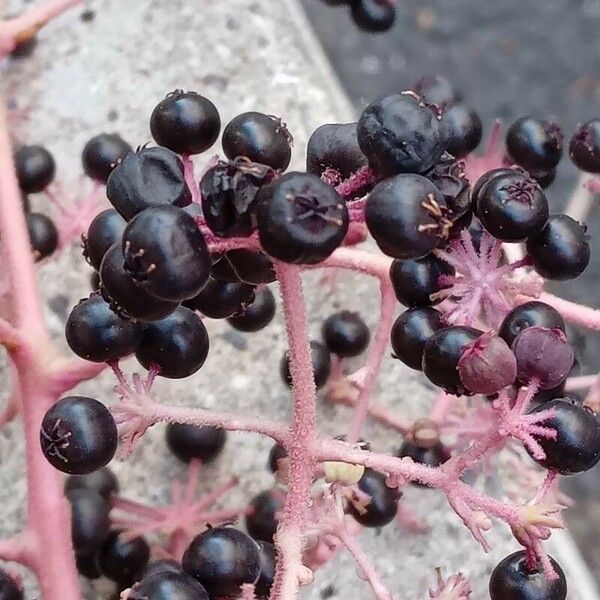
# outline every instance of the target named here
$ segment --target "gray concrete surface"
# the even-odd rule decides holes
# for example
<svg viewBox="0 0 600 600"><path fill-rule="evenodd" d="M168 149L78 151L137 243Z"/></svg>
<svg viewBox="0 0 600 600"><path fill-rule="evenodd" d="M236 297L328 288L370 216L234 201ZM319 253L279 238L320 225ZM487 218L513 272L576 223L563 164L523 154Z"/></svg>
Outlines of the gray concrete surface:
<svg viewBox="0 0 600 600"><path fill-rule="evenodd" d="M225 120L244 110L257 109L283 116L295 137L294 164L301 167L307 135L321 123L350 118L351 107L332 76L294 0L176 0L166 3L159 0L98 0L88 5L97 12L94 20L83 22L78 8L44 30L34 58L8 64L0 84L15 100L15 107L26 112L26 120L15 122L15 136L30 143L46 143L57 157L59 177L70 194L80 173L79 153L87 138L99 131L117 130L135 145L149 140L147 118L153 106L165 93L176 87L200 90L216 102ZM405 499L431 525L428 533L416 536L394 526L361 535L361 544L374 559L398 600L424 600L434 580L434 568L440 566L447 572L461 570L472 580L475 600L487 598L487 580L494 565L517 546L500 523L489 533L495 552L485 556L436 491L411 489ZM196 376L180 382L158 381L156 394L174 404L220 408L284 419L290 416L290 398L275 372L286 345L280 316L269 328L252 336L232 333L224 322L209 322L212 347L208 362ZM202 478L203 491L234 473L242 480L240 486L227 498L226 505L243 505L251 495L272 482L264 467L270 443L249 434L231 435L224 453ZM184 472L166 452L159 426L146 436L128 463L115 463L125 496L164 503L169 479ZM75 248L40 270L40 278L48 306L48 321L59 340L68 308L87 291L88 270ZM20 427L16 423L0 433L0 533L14 532L22 522L25 493ZM320 319L335 306L359 309L372 326L377 318L377 292L371 281L344 275L334 295L327 298L315 275L306 278L312 334L318 335ZM387 358L378 391L380 401L413 417L424 413L433 395L416 374ZM367 586L357 579L349 557L344 553L317 574L315 584L303 592L303 599L372 597ZM568 572L571 600L598 600L600 596L587 585L578 555L567 542L551 541L551 550ZM349 416L346 411L320 406L319 428L335 435L344 431ZM392 450L401 441L391 432L370 426L367 435L377 450ZM110 403L113 379L106 373L98 381L81 386L81 390ZM87 599L103 598L105 587L86 588ZM27 578L27 598L37 598L34 584ZM9 9L17 9L26 4L20 0L8 0ZM5 369L0 376L5 397L7 376ZM42 198L35 198L34 205L47 208ZM130 361L125 368L130 372L136 367Z"/></svg>

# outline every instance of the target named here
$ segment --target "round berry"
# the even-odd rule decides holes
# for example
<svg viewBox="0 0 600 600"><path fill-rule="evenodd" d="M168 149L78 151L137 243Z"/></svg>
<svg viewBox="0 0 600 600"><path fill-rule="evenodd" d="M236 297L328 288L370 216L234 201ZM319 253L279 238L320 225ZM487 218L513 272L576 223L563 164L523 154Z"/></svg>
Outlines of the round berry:
<svg viewBox="0 0 600 600"><path fill-rule="evenodd" d="M511 159L529 172L547 172L553 170L558 164L562 156L563 142L563 137L560 127L554 122L526 116L515 121L508 130L506 137L506 148Z"/></svg>
<svg viewBox="0 0 600 600"><path fill-rule="evenodd" d="M58 232L54 223L50 218L40 213L30 212L25 215L29 238L35 262L38 262L49 256L55 252L58 246L59 239Z"/></svg>
<svg viewBox="0 0 600 600"><path fill-rule="evenodd" d="M576 132L570 140L569 149L569 153L572 160L578 168L584 171L592 173L600 173L600 119L593 119L579 126Z"/></svg>
<svg viewBox="0 0 600 600"><path fill-rule="evenodd" d="M215 319L223 319L243 312L246 306L250 305L255 300L255 287L245 283L239 282L226 282L213 279L209 279L202 291L195 297L185 302L186 306L193 310L197 310L207 317Z"/></svg>
<svg viewBox="0 0 600 600"><path fill-rule="evenodd" d="M195 297L203 288L209 277L211 261L203 235L192 217L177 207L169 206L158 206L143 210L130 221L123 234L122 243L125 269L138 284L153 295L164 300L181 301Z"/></svg>
<svg viewBox="0 0 600 600"><path fill-rule="evenodd" d="M68 474L86 474L98 470L112 460L116 451L118 439L116 424L109 410L97 400L81 396L69 396L60 400L47 411L43 419L40 430L40 441L44 457L57 469Z"/></svg>
<svg viewBox="0 0 600 600"><path fill-rule="evenodd" d="M419 441L409 438L404 441L398 452L398 457L410 457L414 462L432 467L438 467L448 460L449 456L448 452L439 439L423 441Z"/></svg>
<svg viewBox="0 0 600 600"><path fill-rule="evenodd" d="M209 596L203 586L187 574L167 571L148 573L140 582L134 584L127 596L128 600L209 600Z"/></svg>
<svg viewBox="0 0 600 600"><path fill-rule="evenodd" d="M108 209L99 213L92 221L85 236L82 236L84 249L83 253L85 258L95 270L99 270L103 258L109 248L114 244L121 241L123 233L127 224L121 215L114 209Z"/></svg>
<svg viewBox="0 0 600 600"><path fill-rule="evenodd" d="M90 580L94 580L102 577L97 564L97 551L93 551L91 552L75 552L75 562L78 573Z"/></svg>
<svg viewBox="0 0 600 600"><path fill-rule="evenodd" d="M142 537L126 538L120 531L113 531L104 542L98 553L98 565L102 574L112 580L127 586L133 583L144 570L150 557L150 549L148 544Z"/></svg>
<svg viewBox="0 0 600 600"><path fill-rule="evenodd" d="M417 370L422 370L422 359L426 342L437 332L445 326L442 314L430 307L420 307L410 309L401 314L395 321L392 328L390 338L395 357L411 368Z"/></svg>
<svg viewBox="0 0 600 600"><path fill-rule="evenodd" d="M200 369L207 358L209 347L209 338L206 328L199 317L192 311L186 307L180 306L170 315L161 320L146 324L143 337L135 355L139 363L145 368L157 367L161 376L172 379L176 379L188 377Z"/></svg>
<svg viewBox="0 0 600 600"><path fill-rule="evenodd" d="M73 490L82 489L95 491L108 501L112 495L118 493L119 489L118 479L109 467L103 467L97 471L84 475L72 475L68 476L65 482L64 489L65 494L69 495Z"/></svg>
<svg viewBox="0 0 600 600"><path fill-rule="evenodd" d="M554 169L547 172L543 172L531 173L531 175L538 183L542 189L547 189L554 182L557 173L557 169Z"/></svg>
<svg viewBox="0 0 600 600"><path fill-rule="evenodd" d="M316 341L310 341L311 359L315 384L318 389L322 387L326 382L331 372L331 359L329 351L326 346ZM290 370L288 351L282 358L280 365L280 372L283 380L288 387L292 387L292 378Z"/></svg>
<svg viewBox="0 0 600 600"><path fill-rule="evenodd" d="M188 155L200 153L210 148L217 140L221 127L220 117L217 109L211 101L195 92L185 92L181 90L176 90L167 95L154 109L150 119L150 130L155 141L161 146L167 147L175 153Z"/></svg>
<svg viewBox="0 0 600 600"><path fill-rule="evenodd" d="M452 222L447 216L448 212L444 198L436 186L423 176L412 174L404 174L387 179L376 185L368 197L365 208L365 221L370 233L384 253L395 258L403 259L420 258L428 254L447 238Z"/></svg>
<svg viewBox="0 0 600 600"><path fill-rule="evenodd" d="M543 572L537 565L532 570L528 564L525 550L521 550L503 559L495 568L490 578L489 586L490 600L565 600L567 595L567 584L565 575L560 566L553 558L549 557L553 568L558 575L558 579L550 582Z"/></svg>
<svg viewBox="0 0 600 600"><path fill-rule="evenodd" d="M564 333L566 330L565 322L562 316L556 309L545 303L538 301L530 301L515 307L507 314L502 323L499 330L499 335L510 347L520 332L529 327L541 327L549 329L558 329Z"/></svg>
<svg viewBox="0 0 600 600"><path fill-rule="evenodd" d="M367 326L358 313L345 310L333 314L328 317L323 324L322 329L322 335L326 345L330 352L340 357L352 357L357 356L363 352L368 346L370 339L370 332Z"/></svg>
<svg viewBox="0 0 600 600"><path fill-rule="evenodd" d="M175 560L171 559L157 559L148 563L144 572L144 578L156 573L182 573L182 568L180 563Z"/></svg>
<svg viewBox="0 0 600 600"><path fill-rule="evenodd" d="M445 110L442 116L440 126L441 136L445 141L446 147L446 151L456 158L463 158L477 148L482 139L482 125L481 120L476 112L472 109L461 103L457 103Z"/></svg>
<svg viewBox="0 0 600 600"><path fill-rule="evenodd" d="M259 540L257 543L259 547L260 563L260 575L255 585L255 589L256 593L259 598L268 598L275 578L276 566L276 554L274 545L268 542Z"/></svg>
<svg viewBox="0 0 600 600"><path fill-rule="evenodd" d="M4 571L0 570L0 600L24 600L23 592L13 578Z"/></svg>
<svg viewBox="0 0 600 600"><path fill-rule="evenodd" d="M285 124L277 117L257 112L248 112L239 115L230 121L223 131L222 142L223 151L228 158L233 160L237 157L243 156L254 162L269 166L274 169L283 171L288 167L291 157L292 137Z"/></svg>
<svg viewBox="0 0 600 600"><path fill-rule="evenodd" d="M102 183L106 183L112 171L132 150L131 146L121 138L120 134L105 134L103 133L95 136L88 141L84 147L82 154L82 163L84 171L89 177Z"/></svg>
<svg viewBox="0 0 600 600"><path fill-rule="evenodd" d="M430 75L422 77L418 80L413 87L414 91L427 102L436 105L441 108L451 106L462 100L462 96L459 91L455 89L447 78L439 74L437 75Z"/></svg>
<svg viewBox="0 0 600 600"><path fill-rule="evenodd" d="M550 216L545 227L538 236L527 240L526 248L533 267L544 279L557 280L567 280L576 278L584 271L590 261L590 249L586 226L576 221L567 215L558 214Z"/></svg>
<svg viewBox="0 0 600 600"><path fill-rule="evenodd" d="M260 330L267 326L274 318L276 310L275 298L269 288L263 288L255 293L255 298L252 303L244 307L240 313L230 317L226 320L235 330L246 332L255 332Z"/></svg>
<svg viewBox="0 0 600 600"><path fill-rule="evenodd" d="M14 156L15 168L20 189L27 194L39 192L43 191L53 180L55 176L56 166L53 156L45 147L38 145L24 146L18 149Z"/></svg>
<svg viewBox="0 0 600 600"><path fill-rule="evenodd" d="M272 473L276 473L279 469L279 461L287 458L287 452L285 448L279 443L275 443L272 447L269 453L268 463L268 468Z"/></svg>
<svg viewBox="0 0 600 600"><path fill-rule="evenodd" d="M350 8L352 19L359 28L367 32L374 33L387 31L392 28L395 20L396 13L395 6L386 0L350 0Z"/></svg>
<svg viewBox="0 0 600 600"><path fill-rule="evenodd" d="M371 167L380 174L387 177L400 173L423 173L439 161L445 150L444 140L441 134L436 111L422 101L420 97L413 92L404 92L383 98L368 105L362 113L357 126L357 135L360 149L367 158Z"/></svg>
<svg viewBox="0 0 600 600"><path fill-rule="evenodd" d="M199 460L205 463L211 462L220 454L225 444L228 435L224 429L210 426L198 426L181 423L168 423L166 430L166 442L171 452L181 461L188 463L192 460Z"/></svg>
<svg viewBox="0 0 600 600"><path fill-rule="evenodd" d="M264 252L243 249L227 251L226 255L231 265L235 271L239 279L244 282L255 285L272 283L276 280L276 274L272 262Z"/></svg>
<svg viewBox="0 0 600 600"><path fill-rule="evenodd" d="M96 491L89 489L74 489L67 496L71 509L71 535L73 547L77 554L82 556L95 554L108 535L110 525L109 512L110 508L108 502Z"/></svg>
<svg viewBox="0 0 600 600"><path fill-rule="evenodd" d="M210 273L212 278L220 281L229 282L237 282L241 281L230 261L226 253L221 253L217 254L212 254L211 259L212 263Z"/></svg>
<svg viewBox="0 0 600 600"><path fill-rule="evenodd" d="M399 491L386 485L387 476L383 473L374 470L367 467L358 483L358 487L362 492L370 497L370 501L366 504L363 499L351 500L348 507L351 514L357 522L366 527L381 527L391 522L397 514L397 505L400 495Z"/></svg>
<svg viewBox="0 0 600 600"><path fill-rule="evenodd" d="M498 168L492 169L479 177L471 191L471 201L474 206L477 205L481 192L488 183L497 177L507 175L511 175L515 173L524 173L520 169L505 167Z"/></svg>
<svg viewBox="0 0 600 600"><path fill-rule="evenodd" d="M272 490L267 490L258 494L250 501L249 506L252 512L246 515L245 520L246 529L250 536L256 540L260 540L272 543L277 527L278 522L276 516L276 514L283 509L283 502L281 494L277 489Z"/></svg>
<svg viewBox="0 0 600 600"><path fill-rule="evenodd" d="M260 574L260 556L258 544L245 533L231 527L215 527L196 536L184 554L182 562L183 569L201 583L205 588L210 596L215 598L224 596L236 598L240 595L242 585L246 583L253 584L258 578Z"/></svg>
<svg viewBox="0 0 600 600"><path fill-rule="evenodd" d="M151 206L170 205L182 207L191 203L191 193L185 180L183 163L177 155L167 148L161 147L140 148L135 152L130 152L113 170L108 178L106 191L108 199L116 210L127 220L131 219L139 212Z"/></svg>

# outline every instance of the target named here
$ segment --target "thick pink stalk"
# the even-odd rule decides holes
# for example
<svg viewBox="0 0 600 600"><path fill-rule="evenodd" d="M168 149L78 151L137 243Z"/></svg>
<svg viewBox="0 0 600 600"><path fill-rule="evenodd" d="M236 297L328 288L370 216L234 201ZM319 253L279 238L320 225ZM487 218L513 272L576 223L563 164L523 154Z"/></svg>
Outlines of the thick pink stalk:
<svg viewBox="0 0 600 600"><path fill-rule="evenodd" d="M552 306L561 313L566 320L575 324L580 325L593 330L600 330L600 310L595 309L572 302L544 292L540 297L539 300ZM523 297L519 300L526 301L531 299Z"/></svg>

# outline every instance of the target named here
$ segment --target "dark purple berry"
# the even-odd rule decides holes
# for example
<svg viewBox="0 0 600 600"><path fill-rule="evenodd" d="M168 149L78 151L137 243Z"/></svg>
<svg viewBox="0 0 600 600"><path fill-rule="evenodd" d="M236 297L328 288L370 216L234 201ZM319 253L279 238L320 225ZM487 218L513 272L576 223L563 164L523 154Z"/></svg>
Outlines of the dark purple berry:
<svg viewBox="0 0 600 600"><path fill-rule="evenodd" d="M276 554L274 545L268 542L259 540L257 543L259 547L260 563L260 575L255 585L255 591L259 599L268 598L275 578L276 566Z"/></svg>
<svg viewBox="0 0 600 600"><path fill-rule="evenodd" d="M244 308L252 303L255 298L255 287L245 283L239 282L228 282L209 279L202 291L195 297L185 302L185 305L191 309L198 311L209 318L218 319L223 319L237 314L243 312Z"/></svg>
<svg viewBox="0 0 600 600"><path fill-rule="evenodd" d="M84 256L89 263L95 270L99 270L103 257L110 247L117 242L121 242L123 233L127 224L121 215L114 209L108 209L99 213L92 221L85 236L82 236L83 242Z"/></svg>
<svg viewBox="0 0 600 600"><path fill-rule="evenodd" d="M35 262L38 262L49 256L55 252L58 246L58 232L54 223L50 218L40 213L30 212L25 215L29 239L33 255Z"/></svg>
<svg viewBox="0 0 600 600"><path fill-rule="evenodd" d="M462 96L460 92L454 88L448 79L442 75L430 75L422 77L418 80L413 87L414 91L430 104L434 104L441 108L448 107L462 100Z"/></svg>
<svg viewBox="0 0 600 600"><path fill-rule="evenodd" d="M79 574L90 580L94 580L101 577L97 562L97 551L90 552L75 552L75 560L76 568Z"/></svg>
<svg viewBox="0 0 600 600"><path fill-rule="evenodd" d="M146 567L143 577L145 578L153 574L158 573L182 573L182 568L180 563L175 560L171 559L155 559L157 560L150 561Z"/></svg>
<svg viewBox="0 0 600 600"><path fill-rule="evenodd" d="M268 468L272 473L276 473L279 469L279 461L288 457L287 452L285 448L279 443L275 443L272 447L269 453L268 464Z"/></svg>
<svg viewBox="0 0 600 600"><path fill-rule="evenodd" d="M538 183L542 189L547 189L554 181L556 177L557 172L556 168L547 172L535 172L530 174Z"/></svg>
<svg viewBox="0 0 600 600"><path fill-rule="evenodd" d="M116 582L126 585L133 583L144 570L150 557L150 549L148 544L142 537L126 538L120 531L113 531L104 542L98 553L98 566L103 575Z"/></svg>
<svg viewBox="0 0 600 600"><path fill-rule="evenodd" d="M84 171L89 177L102 183L106 183L112 171L125 157L132 149L130 145L122 139L119 134L105 134L104 133L95 136L88 141L84 147L82 154L82 163Z"/></svg>
<svg viewBox="0 0 600 600"><path fill-rule="evenodd" d="M448 460L449 456L449 452L438 439L424 440L417 441L411 438L404 441L398 452L398 457L410 457L414 462L432 467L438 467Z"/></svg>
<svg viewBox="0 0 600 600"><path fill-rule="evenodd" d="M106 500L96 491L89 489L74 489L67 496L71 509L71 536L74 550L79 555L90 558L96 555L97 551L108 535L110 524L109 513L110 507Z"/></svg>
<svg viewBox="0 0 600 600"><path fill-rule="evenodd" d="M392 28L395 20L396 12L395 6L387 0L349 0L352 19L359 28L367 32L372 33L384 32Z"/></svg>
<svg viewBox="0 0 600 600"><path fill-rule="evenodd" d="M27 194L39 192L43 191L53 180L55 176L56 166L53 156L45 147L38 145L23 146L16 151L14 158L16 173L20 189Z"/></svg>
<svg viewBox="0 0 600 600"><path fill-rule="evenodd" d="M210 271L210 275L213 279L226 282L239 282L241 281L230 261L226 253L212 254L211 259L212 263Z"/></svg>
<svg viewBox="0 0 600 600"><path fill-rule="evenodd" d="M490 182L497 177L508 175L512 175L515 173L523 173L523 171L519 169L506 167L501 167L499 168L492 169L480 176L473 186L471 192L471 199L473 206L476 206L480 196L485 186Z"/></svg>
<svg viewBox="0 0 600 600"><path fill-rule="evenodd" d="M203 586L187 574L167 571L152 572L147 575L139 582L134 584L127 596L128 600L209 600L209 596Z"/></svg>
<svg viewBox="0 0 600 600"><path fill-rule="evenodd" d="M276 274L272 262L265 253L258 251L242 249L227 251L226 255L232 267L241 281L255 285L272 283L276 280Z"/></svg>
<svg viewBox="0 0 600 600"><path fill-rule="evenodd" d="M551 329L559 329L564 333L566 329L564 320L562 316L556 309L545 303L538 301L530 301L515 307L507 314L502 323L499 330L499 336L504 339L510 347L517 336L525 329L529 327L541 327Z"/></svg>
<svg viewBox="0 0 600 600"><path fill-rule="evenodd" d="M24 600L23 592L12 577L4 571L0 570L0 600Z"/></svg>
<svg viewBox="0 0 600 600"><path fill-rule="evenodd" d="M240 313L227 318L228 323L236 330L246 332L255 332L260 330L267 326L273 319L275 315L276 309L275 299L270 289L265 287L255 293L255 297L253 302L243 307Z"/></svg>
<svg viewBox="0 0 600 600"><path fill-rule="evenodd" d="M477 148L482 138L482 123L477 113L471 108L458 102L444 111L440 125L441 136L445 140L446 146L446 151L456 158L463 158Z"/></svg>
<svg viewBox="0 0 600 600"><path fill-rule="evenodd" d="M357 356L363 352L368 346L370 339L370 332L364 321L358 313L345 310L333 314L328 317L323 324L322 329L322 333L323 339L330 352L340 357L352 357Z"/></svg>
<svg viewBox="0 0 600 600"><path fill-rule="evenodd" d="M278 524L276 514L283 509L283 499L279 490L275 489L263 491L250 500L249 507L252 512L246 515L245 520L246 529L250 536L256 540L260 540L272 543Z"/></svg>
<svg viewBox="0 0 600 600"><path fill-rule="evenodd" d="M311 357L315 384L318 389L322 387L326 382L331 372L331 359L329 351L325 345L316 341L310 341ZM288 352L286 352L282 358L280 365L280 369L281 377L288 387L292 387L292 379L289 362Z"/></svg>
<svg viewBox="0 0 600 600"><path fill-rule="evenodd" d="M64 487L65 494L69 495L73 490L80 489L92 490L100 494L104 499L108 501L112 495L119 491L119 484L116 476L109 467L103 467L97 471L84 475L71 475L67 477Z"/></svg>
<svg viewBox="0 0 600 600"><path fill-rule="evenodd" d="M350 500L348 508L350 513L356 521L365 527L382 527L391 522L397 514L397 505L400 495L399 491L386 485L387 476L383 473L377 471L367 467L358 483L359 489L370 497L370 501L365 504L362 499L356 500Z"/></svg>
<svg viewBox="0 0 600 600"><path fill-rule="evenodd" d="M506 137L506 148L511 159L529 172L547 172L553 170L558 164L562 156L563 142L563 137L560 127L554 122L526 116L515 121L508 130Z"/></svg>
<svg viewBox="0 0 600 600"><path fill-rule="evenodd" d="M600 119L593 119L581 125L571 139L569 147L569 153L572 160L578 168L584 171L592 173L600 173Z"/></svg>
<svg viewBox="0 0 600 600"><path fill-rule="evenodd" d="M194 459L207 463L215 459L221 452L225 444L227 437L227 433L224 429L210 426L197 426L189 424L179 423L168 423L166 430L166 441L169 448L174 455L180 460L187 463Z"/></svg>

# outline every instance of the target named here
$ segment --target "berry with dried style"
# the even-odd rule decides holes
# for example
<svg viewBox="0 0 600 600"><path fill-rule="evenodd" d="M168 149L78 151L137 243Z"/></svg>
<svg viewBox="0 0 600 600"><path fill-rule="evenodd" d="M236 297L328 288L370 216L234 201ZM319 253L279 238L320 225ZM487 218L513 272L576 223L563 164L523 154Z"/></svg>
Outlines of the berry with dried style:
<svg viewBox="0 0 600 600"><path fill-rule="evenodd" d="M142 339L143 327L140 323L121 319L110 308L108 303L96 292L88 298L80 301L72 310L67 320L65 331L66 340L73 352L82 358L94 362L107 362L117 360L135 352Z"/></svg>
<svg viewBox="0 0 600 600"><path fill-rule="evenodd" d="M185 573L181 573L166 571L148 573L141 581L134 584L127 596L128 600L209 600L209 596L203 586L197 581Z"/></svg>
<svg viewBox="0 0 600 600"><path fill-rule="evenodd" d="M0 599L5 600L24 600L23 591L9 574L2 570L0 570Z"/></svg>
<svg viewBox="0 0 600 600"><path fill-rule="evenodd" d="M438 188L425 177L414 174L403 174L387 179L376 185L368 197L365 208L365 221L369 231L382 251L393 258L404 259L421 258L428 254L442 243L447 238L452 225L444 198Z"/></svg>
<svg viewBox="0 0 600 600"><path fill-rule="evenodd" d="M207 247L203 236L192 217L177 207L169 206L158 206L145 209L137 214L126 227L122 237L122 245L125 269L136 283L153 295L161 299L177 302L195 297L203 288L209 277L211 262Z"/></svg>
<svg viewBox="0 0 600 600"><path fill-rule="evenodd" d="M45 147L38 145L32 145L30 146L23 146L16 151L14 158L16 173L20 189L26 194L40 192L44 190L54 179L56 170L56 164L52 155Z"/></svg>
<svg viewBox="0 0 600 600"><path fill-rule="evenodd" d="M437 110L424 102L416 93L410 91L385 97L368 105L362 113L357 126L357 136L360 149L367 158L371 167L379 174L386 177L400 173L422 173L428 170L439 161L445 150L445 143L440 131Z"/></svg>
<svg viewBox="0 0 600 600"><path fill-rule="evenodd" d="M236 330L246 332L255 332L260 330L267 326L274 318L276 310L275 298L270 289L266 287L257 291L253 302L245 306L240 313L227 318L228 323Z"/></svg>
<svg viewBox="0 0 600 600"><path fill-rule="evenodd" d="M517 306L510 311L504 319L499 330L499 335L510 347L517 336L525 329L529 327L541 327L549 329L558 329L564 333L566 332L565 322L561 314L551 306L543 302L537 301L531 301Z"/></svg>
<svg viewBox="0 0 600 600"><path fill-rule="evenodd" d="M181 423L168 423L166 430L166 442L171 452L181 461L188 463L192 460L199 460L203 463L208 463L215 459L221 452L226 442L227 437L227 433L224 429L210 426L198 426Z"/></svg>
<svg viewBox="0 0 600 600"><path fill-rule="evenodd" d="M232 160L238 157L245 157L253 162L269 166L274 169L283 171L288 167L291 157L292 136L280 118L258 112L247 112L237 116L228 123L223 132L222 145L225 155Z"/></svg>
<svg viewBox="0 0 600 600"><path fill-rule="evenodd" d="M482 135L482 123L476 111L462 103L458 103L444 110L440 125L440 131L446 145L446 151L456 158L462 158L476 149L481 141Z"/></svg>
<svg viewBox="0 0 600 600"><path fill-rule="evenodd" d="M106 183L112 171L125 157L132 149L130 145L117 133L109 134L102 133L95 136L86 143L82 152L82 164L84 172L91 178L102 183Z"/></svg>
<svg viewBox="0 0 600 600"><path fill-rule="evenodd" d="M333 314L328 317L323 324L322 329L322 333L323 339L330 352L342 358L358 356L367 348L370 340L370 333L369 329L364 321L358 313L345 310Z"/></svg>
<svg viewBox="0 0 600 600"><path fill-rule="evenodd" d="M69 492L67 497L71 510L71 537L75 553L82 558L82 563L86 563L88 558L95 555L109 533L110 522L109 513L110 508L108 502L96 491L89 489L74 489Z"/></svg>
<svg viewBox="0 0 600 600"><path fill-rule="evenodd" d="M28 212L25 216L29 239L35 262L43 260L55 252L58 246L59 238L57 229L53 221L48 217L42 213Z"/></svg>
<svg viewBox="0 0 600 600"><path fill-rule="evenodd" d="M383 527L392 521L397 513L397 505L400 495L399 491L386 485L387 475L367 467L357 485L360 490L370 497L370 501L360 498L350 500L348 507L350 513L356 521L365 527Z"/></svg>
<svg viewBox="0 0 600 600"><path fill-rule="evenodd" d="M195 537L185 552L183 557L182 564L184 571L201 583L207 591L210 597L217 598L223 596L235 598L241 594L241 586L246 583L253 584L258 578L260 574L260 556L258 544L245 533L231 527L216 527L206 531Z"/></svg>
<svg viewBox="0 0 600 600"><path fill-rule="evenodd" d="M168 148L174 152L186 155L198 154L207 150L215 143L219 135L221 123L218 110L212 102L196 92L176 90L167 95L153 110L150 120L150 130L155 141L161 146Z"/></svg>
<svg viewBox="0 0 600 600"><path fill-rule="evenodd" d="M349 218L347 206L336 191L317 177L306 173L291 172L262 188L258 198L257 219L259 235L262 246L268 254L284 262L299 264L314 264L324 261L342 242L348 230Z"/></svg>
<svg viewBox="0 0 600 600"><path fill-rule="evenodd" d="M169 205L183 207L191 203L192 197L184 176L184 167L181 159L168 148L160 147L145 147L129 153L113 170L108 178L106 192L109 200L113 206L126 220L130 220L139 212L152 206Z"/></svg>
<svg viewBox="0 0 600 600"><path fill-rule="evenodd" d="M215 319L223 319L237 314L241 314L245 308L253 302L255 298L255 287L251 285L239 281L235 282L229 282L216 280L211 278L200 293L193 298L185 302L185 306L189 307L190 309L198 311L207 317Z"/></svg>
<svg viewBox="0 0 600 600"><path fill-rule="evenodd" d="M249 504L251 511L245 518L246 529L250 536L256 540L260 540L272 543L277 527L278 522L276 516L277 513L282 510L284 497L279 489L273 489L261 492L252 499Z"/></svg>
<svg viewBox="0 0 600 600"><path fill-rule="evenodd" d="M552 171L559 163L562 155L563 143L563 135L559 126L556 122L526 116L515 121L508 130L506 137L506 148L511 159L520 166L532 173L547 172Z"/></svg>
<svg viewBox="0 0 600 600"><path fill-rule="evenodd" d="M445 76L437 74L424 76L417 80L412 89L427 102L436 105L441 108L452 106L462 100L462 95L451 83Z"/></svg>
<svg viewBox="0 0 600 600"><path fill-rule="evenodd" d="M396 14L396 10L394 5L386 0L350 0L350 10L352 18L356 25L361 29L367 32L373 33L384 32L390 29L394 25Z"/></svg>
<svg viewBox="0 0 600 600"><path fill-rule="evenodd" d="M567 584L565 575L559 564L550 556L550 564L559 577L551 582L538 565L529 565L525 550L521 550L503 559L495 568L490 578L489 591L491 600L565 600L567 596Z"/></svg>
<svg viewBox="0 0 600 600"><path fill-rule="evenodd" d="M331 358L328 348L323 344L319 342L311 340L310 343L312 365L315 383L317 389L321 388L327 381L331 372ZM288 352L287 351L281 359L280 368L281 377L288 387L292 387L292 378L290 368Z"/></svg>
<svg viewBox="0 0 600 600"><path fill-rule="evenodd" d="M94 218L90 224L86 235L82 236L84 257L97 272L100 268L101 262L108 249L114 244L121 241L127 223L116 209L108 209L101 212Z"/></svg>
<svg viewBox="0 0 600 600"><path fill-rule="evenodd" d="M266 284L276 281L276 276L273 264L269 257L263 252L245 249L237 249L226 252L226 256L232 267L241 281L255 285Z"/></svg>
<svg viewBox="0 0 600 600"><path fill-rule="evenodd" d="M589 238L586 226L563 214L551 215L546 225L539 235L526 241L527 253L533 267L542 277L552 280L567 280L576 278L585 270L590 260L590 251Z"/></svg>
<svg viewBox="0 0 600 600"><path fill-rule="evenodd" d="M569 148L569 153L572 160L578 168L584 171L592 173L600 173L600 119L593 119L581 125L580 125L570 141Z"/></svg>
<svg viewBox="0 0 600 600"><path fill-rule="evenodd" d="M67 477L64 487L65 494L69 495L73 490L82 489L95 491L108 501L112 495L118 493L119 489L119 484L116 476L109 467L103 467L97 471L84 475L71 475Z"/></svg>
<svg viewBox="0 0 600 600"><path fill-rule="evenodd" d="M44 456L57 470L70 474L86 474L98 470L112 460L116 452L118 437L115 421L108 409L96 399L80 396L70 396L61 399L45 413L40 429L40 442Z"/></svg>
<svg viewBox="0 0 600 600"><path fill-rule="evenodd" d="M139 363L146 369L158 368L160 376L172 379L176 379L188 377L200 369L206 360L209 349L209 338L206 328L199 317L190 309L180 306L170 315L161 320L148 323L145 328L142 340L135 354Z"/></svg>
<svg viewBox="0 0 600 600"><path fill-rule="evenodd" d="M260 563L260 574L255 586L255 590L258 598L265 599L269 596L275 578L276 566L276 554L274 544L264 541L258 540L257 543L259 547Z"/></svg>
<svg viewBox="0 0 600 600"><path fill-rule="evenodd" d="M141 537L126 538L120 531L113 531L104 542L98 553L98 563L99 569L104 576L122 585L131 585L145 569L150 556L150 549L148 543Z"/></svg>
<svg viewBox="0 0 600 600"><path fill-rule="evenodd" d="M500 167L498 168L492 169L480 176L473 186L471 192L471 201L474 207L476 206L480 196L485 186L494 179L500 176L511 175L516 172L523 173L522 169L506 167Z"/></svg>

